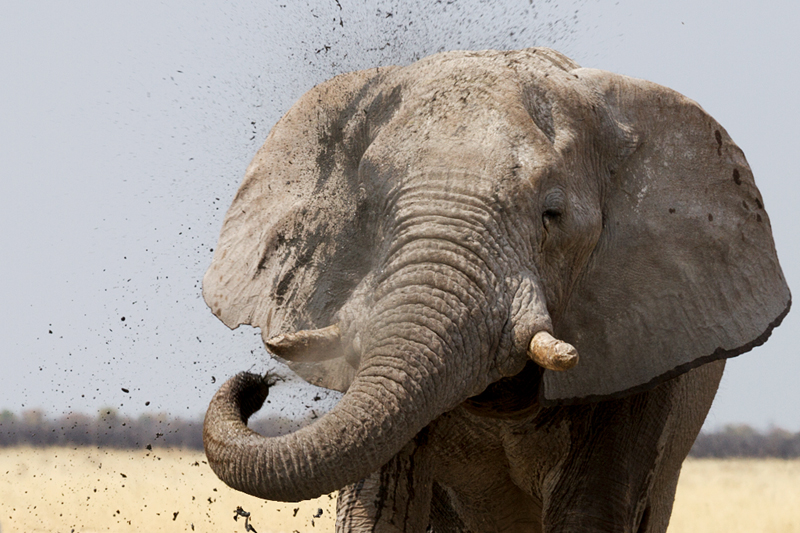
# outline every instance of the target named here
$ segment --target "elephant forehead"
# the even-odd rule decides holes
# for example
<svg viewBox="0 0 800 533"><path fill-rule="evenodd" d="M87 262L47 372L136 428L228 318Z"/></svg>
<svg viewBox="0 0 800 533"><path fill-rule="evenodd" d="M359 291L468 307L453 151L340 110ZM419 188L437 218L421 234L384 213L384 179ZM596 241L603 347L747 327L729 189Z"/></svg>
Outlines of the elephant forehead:
<svg viewBox="0 0 800 533"><path fill-rule="evenodd" d="M509 52L488 51L442 53L395 71L386 80L379 94L400 95L394 100L400 102L390 120L369 129L373 134L365 157L369 162L391 161L396 168L406 168L415 161L425 161L429 166L432 157L444 157L447 165L477 167L495 168L520 169L553 168L563 154L575 153L574 147L600 126L597 109L600 103L583 81L568 69L578 67L568 60L556 62L539 48Z"/></svg>
<svg viewBox="0 0 800 533"><path fill-rule="evenodd" d="M439 53L425 58L401 69L421 82L428 80L456 78L466 81L476 82L484 80L488 83L495 79L500 79L510 72L537 72L551 76L559 72L566 73L574 69L581 68L578 64L554 50L543 48L528 48L530 49L507 51L490 50L476 51L455 51Z"/></svg>
<svg viewBox="0 0 800 533"><path fill-rule="evenodd" d="M504 116L512 116L514 110L525 110L524 102L531 85L544 85L551 89L568 88L571 77L566 67L576 68L575 64L562 64L553 62L545 55L536 53L538 49L507 51L457 52L438 54L399 70L396 74L404 87L404 103L418 109L420 114L438 117L446 116L463 109L493 111Z"/></svg>

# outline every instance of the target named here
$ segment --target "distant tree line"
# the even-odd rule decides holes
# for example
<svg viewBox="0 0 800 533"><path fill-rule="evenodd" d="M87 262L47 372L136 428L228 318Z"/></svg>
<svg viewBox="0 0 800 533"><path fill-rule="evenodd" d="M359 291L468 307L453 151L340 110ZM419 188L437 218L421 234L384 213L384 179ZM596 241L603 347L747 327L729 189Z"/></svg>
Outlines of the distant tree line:
<svg viewBox="0 0 800 533"><path fill-rule="evenodd" d="M51 419L39 410L29 410L17 415L7 410L0 412L0 447L20 446L25 445L38 447L53 446L92 446L125 449L176 447L202 449L202 420L188 420L171 417L165 414L146 414L138 417L122 416L114 408L104 408L94 417L79 413L72 413ZM691 457L706 458L751 457L756 458L800 458L800 432L793 433L780 429L773 429L762 433L746 425L730 425L717 432L700 434L690 453ZM304 423L286 419L257 420L250 426L263 435L274 435L295 429Z"/></svg>
<svg viewBox="0 0 800 533"><path fill-rule="evenodd" d="M56 446L91 446L124 449L179 447L202 450L202 419L188 420L169 416L163 413L141 415L137 417L121 416L115 408L102 408L95 417L80 413L70 413L57 418L48 418L41 410L29 410L17 415L8 410L0 411L0 447L21 446L25 445L37 447ZM300 424L292 420L281 418L277 419L256 421L251 427L263 435L272 435L295 429Z"/></svg>
<svg viewBox="0 0 800 533"><path fill-rule="evenodd" d="M800 432L792 433L782 429L774 428L764 433L759 432L747 425L728 425L718 432L710 433L701 433L695 442L690 453L691 457L708 458L746 457L757 458L800 458Z"/></svg>
<svg viewBox="0 0 800 533"><path fill-rule="evenodd" d="M103 408L93 417L80 413L71 413L50 420L42 411L34 410L24 411L18 416L9 411L0 412L0 447L27 445L38 447L63 445L68 446L92 446L129 449L152 447L175 447L202 448L202 421L185 420L178 418L171 418L165 414L143 415L136 418L120 415L114 408Z"/></svg>

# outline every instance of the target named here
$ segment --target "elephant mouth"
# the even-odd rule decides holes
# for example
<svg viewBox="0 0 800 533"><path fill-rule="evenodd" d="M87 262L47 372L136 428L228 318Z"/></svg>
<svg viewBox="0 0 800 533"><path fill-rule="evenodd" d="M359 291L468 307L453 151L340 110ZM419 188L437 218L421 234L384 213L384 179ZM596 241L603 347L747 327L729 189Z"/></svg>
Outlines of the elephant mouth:
<svg viewBox="0 0 800 533"><path fill-rule="evenodd" d="M493 418L514 419L521 419L527 417L540 408L539 395L543 368L532 361L528 361L522 371L514 376L503 378L491 384L481 393L466 400L462 405L469 412L477 416Z"/></svg>

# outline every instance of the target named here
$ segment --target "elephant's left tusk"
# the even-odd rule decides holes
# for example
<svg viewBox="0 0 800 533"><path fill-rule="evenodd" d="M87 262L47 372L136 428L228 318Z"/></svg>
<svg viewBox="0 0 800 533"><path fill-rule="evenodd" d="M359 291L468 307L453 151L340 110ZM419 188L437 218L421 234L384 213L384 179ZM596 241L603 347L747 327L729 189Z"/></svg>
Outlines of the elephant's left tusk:
<svg viewBox="0 0 800 533"><path fill-rule="evenodd" d="M529 357L540 366L546 369L557 371L562 371L570 369L577 365L579 358L577 350L570 344L559 340L555 338L549 333L545 331L540 331L535 334L530 343L528 351Z"/></svg>
<svg viewBox="0 0 800 533"><path fill-rule="evenodd" d="M342 356L340 327L336 324L324 328L315 330L303 330L292 333L286 333L270 338L265 343L271 352L285 359L296 362L318 362Z"/></svg>

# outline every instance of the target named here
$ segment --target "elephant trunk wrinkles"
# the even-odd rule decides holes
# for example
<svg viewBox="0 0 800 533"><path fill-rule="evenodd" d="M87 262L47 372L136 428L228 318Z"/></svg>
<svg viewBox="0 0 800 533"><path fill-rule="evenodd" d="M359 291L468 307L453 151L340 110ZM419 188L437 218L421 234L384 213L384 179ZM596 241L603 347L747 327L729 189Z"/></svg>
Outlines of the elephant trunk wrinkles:
<svg viewBox="0 0 800 533"><path fill-rule="evenodd" d="M382 466L433 419L486 387L492 378L484 367L488 357L479 358L475 351L496 346L500 328L492 327L491 318L481 314L488 307L464 305L476 297L477 286L474 280L451 281L461 275L453 267L440 265L435 269L411 260L394 269L378 289L379 298L366 328L363 362L350 388L334 408L314 423L291 434L266 439L246 427L246 419L264 399L267 390L262 377L242 373L223 385L210 404L204 426L204 443L209 463L217 475L231 487L265 499L287 501L299 501L328 493L365 477ZM455 359L458 364L445 364Z"/></svg>

